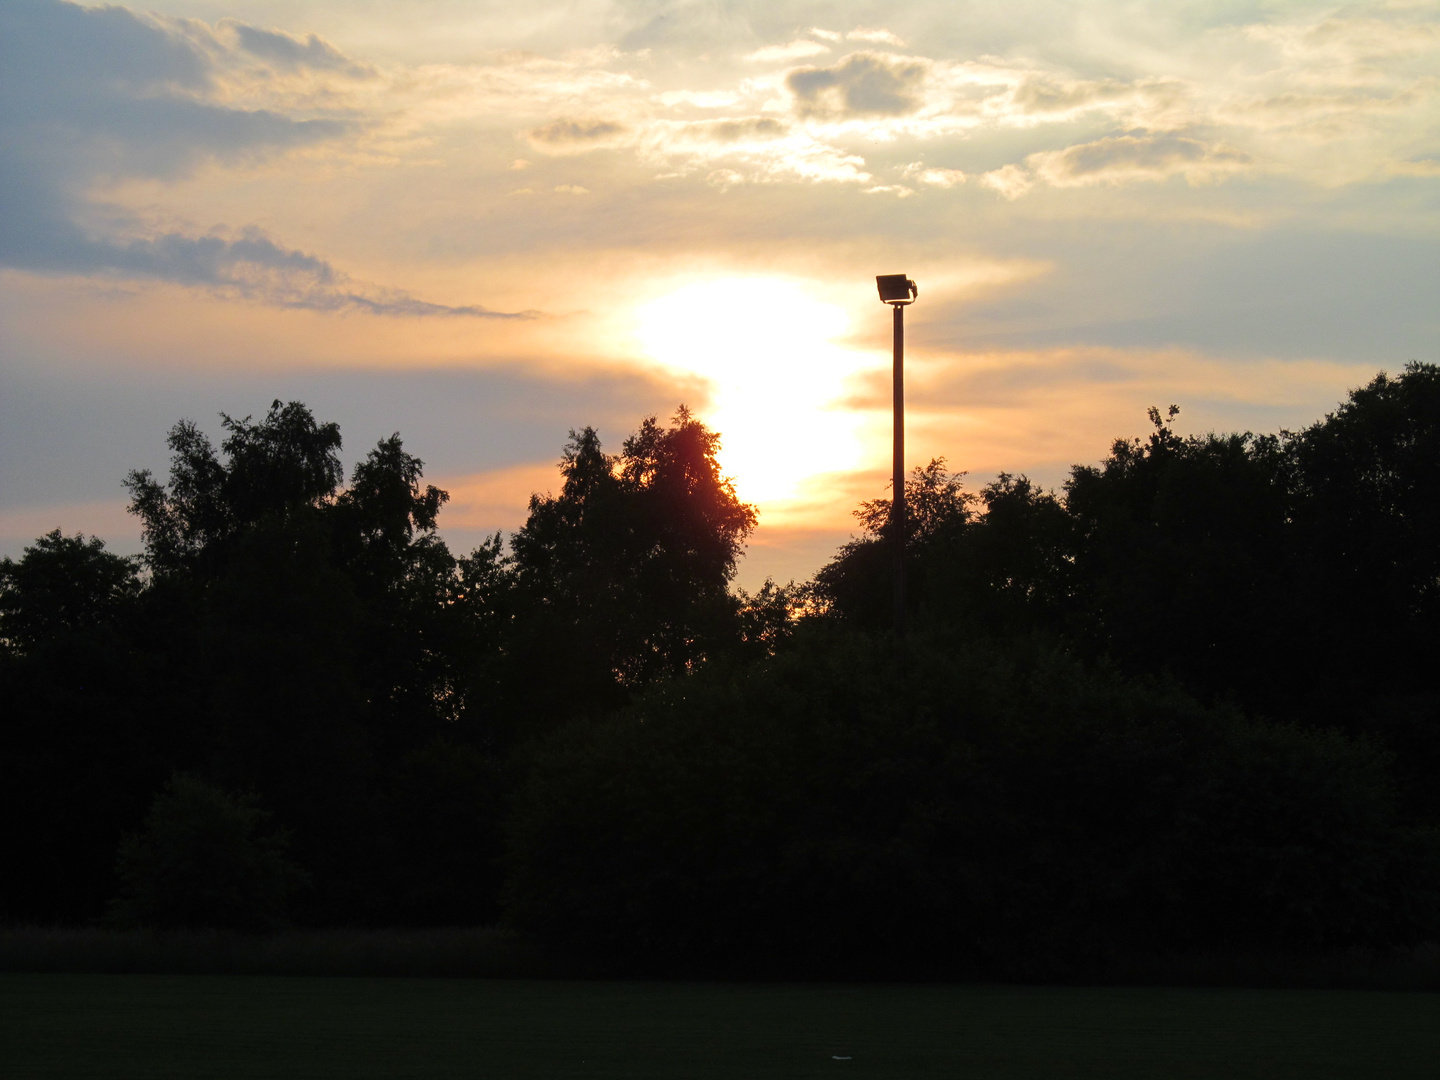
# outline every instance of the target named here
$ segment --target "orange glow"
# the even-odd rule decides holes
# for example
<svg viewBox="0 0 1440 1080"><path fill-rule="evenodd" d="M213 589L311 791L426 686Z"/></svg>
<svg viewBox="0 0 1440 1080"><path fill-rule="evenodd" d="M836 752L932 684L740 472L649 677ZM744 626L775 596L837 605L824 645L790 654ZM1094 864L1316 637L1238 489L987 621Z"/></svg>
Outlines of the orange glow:
<svg viewBox="0 0 1440 1080"><path fill-rule="evenodd" d="M638 338L651 357L667 367L704 378L714 389L703 419L722 434L721 466L734 480L740 497L763 507L800 499L806 479L822 473L855 468L862 459L861 418L841 406L850 377L875 363L874 358L833 344L848 331L849 318L841 307L813 298L796 282L761 278L727 278L691 284L639 308Z"/></svg>

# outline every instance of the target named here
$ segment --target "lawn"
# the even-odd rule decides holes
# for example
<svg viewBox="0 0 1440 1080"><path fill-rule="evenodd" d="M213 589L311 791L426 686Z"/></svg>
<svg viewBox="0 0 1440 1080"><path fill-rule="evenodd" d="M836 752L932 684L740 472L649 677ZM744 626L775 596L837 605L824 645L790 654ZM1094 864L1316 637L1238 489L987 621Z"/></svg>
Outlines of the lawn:
<svg viewBox="0 0 1440 1080"><path fill-rule="evenodd" d="M1440 994L1346 991L863 985L859 986L227 976L0 974L0 1074L10 1080L37 1078L347 1078L729 1078L891 1077L896 1078L1241 1078L1426 1077L1440 1076Z"/></svg>

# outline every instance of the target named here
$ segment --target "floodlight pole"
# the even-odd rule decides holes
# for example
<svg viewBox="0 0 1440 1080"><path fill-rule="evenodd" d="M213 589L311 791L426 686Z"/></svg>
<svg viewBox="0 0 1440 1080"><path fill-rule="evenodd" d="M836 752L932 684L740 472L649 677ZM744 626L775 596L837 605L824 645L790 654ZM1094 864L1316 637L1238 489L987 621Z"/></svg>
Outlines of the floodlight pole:
<svg viewBox="0 0 1440 1080"><path fill-rule="evenodd" d="M906 623L906 589L905 572L906 508L904 459L905 447L904 394L904 303L892 303L893 315L893 450L891 523L894 571L894 630L897 640L905 637Z"/></svg>
<svg viewBox="0 0 1440 1080"><path fill-rule="evenodd" d="M893 550L894 609L894 628L897 642L905 636L906 612L905 564L906 518L904 455L904 329L903 308L918 297L918 286L904 274L876 275L879 299L893 308L893 463L890 525Z"/></svg>

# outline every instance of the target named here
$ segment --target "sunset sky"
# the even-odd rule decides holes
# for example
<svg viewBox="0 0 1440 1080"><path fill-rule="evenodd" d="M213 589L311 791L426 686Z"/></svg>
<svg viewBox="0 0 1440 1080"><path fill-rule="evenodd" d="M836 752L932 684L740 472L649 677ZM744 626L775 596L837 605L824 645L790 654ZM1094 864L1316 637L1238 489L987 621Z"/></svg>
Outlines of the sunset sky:
<svg viewBox="0 0 1440 1080"><path fill-rule="evenodd" d="M457 550L522 523L529 493L557 487L556 463L569 429L594 425L610 451L645 417L687 404L724 435L723 465L762 514L740 581L808 577L850 534L855 503L884 494L889 466L889 314L875 296L874 274L906 272L921 288L908 316L910 464L942 454L977 487L1003 469L1058 486L1072 462L1099 460L1114 437L1143 434L1147 406L1179 404L1181 431L1276 430L1315 421L1373 373L1440 357L1440 3L1017 2L806 3L793 0L530 0L164 0L141 8L0 0L0 553L13 555L50 528L99 534L124 553L140 548L120 480L130 468L167 469L166 430L184 416L219 436L219 413L261 415L273 398L301 400L343 429L347 467L395 429L452 497L441 524Z"/></svg>

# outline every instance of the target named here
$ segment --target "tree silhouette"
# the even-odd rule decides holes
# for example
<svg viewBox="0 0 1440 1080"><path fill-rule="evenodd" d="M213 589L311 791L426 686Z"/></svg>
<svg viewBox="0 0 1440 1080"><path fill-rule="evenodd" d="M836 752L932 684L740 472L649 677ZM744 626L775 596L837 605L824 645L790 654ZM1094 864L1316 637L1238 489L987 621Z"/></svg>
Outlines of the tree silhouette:
<svg viewBox="0 0 1440 1080"><path fill-rule="evenodd" d="M342 441L337 423L318 424L303 403L274 401L262 422L221 415L227 435L221 447L228 460L221 461L209 440L192 421L180 421L167 436L172 458L168 488L156 481L148 470L131 471L125 482L132 495L131 511L142 518L147 562L159 574L194 565L201 557L220 558L234 535L267 519L283 519L330 502L344 475L338 455Z"/></svg>
<svg viewBox="0 0 1440 1080"><path fill-rule="evenodd" d="M618 457L605 454L594 428L572 433L560 464L564 482L558 495L532 495L528 520L512 539L517 587L522 607L518 659L528 674L522 677L534 700L553 716L608 709L623 701L628 689L687 670L737 637L736 603L727 590L744 542L757 521L754 508L741 502L715 460L720 438L682 406L666 429L651 416L624 444Z"/></svg>
<svg viewBox="0 0 1440 1080"><path fill-rule="evenodd" d="M22 560L0 559L0 647L26 653L67 635L93 631L96 626L110 624L125 613L141 592L135 560L106 551L104 541L97 537L65 537L58 528L25 548Z"/></svg>
<svg viewBox="0 0 1440 1080"><path fill-rule="evenodd" d="M0 834L0 913L11 919L49 922L90 918L113 887L114 847L165 772L162 746L171 740L151 709L151 663L143 645L143 595L135 561L106 551L100 538L65 537L56 529L26 548L20 560L0 559L0 811L9 825Z"/></svg>

